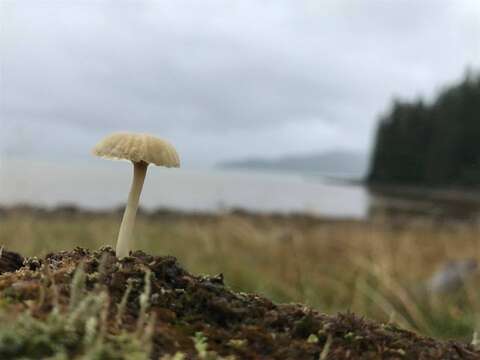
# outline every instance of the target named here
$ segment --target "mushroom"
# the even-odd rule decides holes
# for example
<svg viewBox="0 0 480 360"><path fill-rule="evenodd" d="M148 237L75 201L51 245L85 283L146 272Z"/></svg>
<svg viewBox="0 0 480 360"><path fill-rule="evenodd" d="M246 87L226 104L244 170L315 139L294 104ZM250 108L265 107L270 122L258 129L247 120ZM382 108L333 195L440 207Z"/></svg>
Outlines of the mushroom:
<svg viewBox="0 0 480 360"><path fill-rule="evenodd" d="M93 150L93 155L109 159L120 160L128 160L133 162L133 179L130 192L117 239L116 251L117 257L123 257L128 256L130 250L133 250L133 241L132 236L141 192L143 187L148 165L153 164L166 167L179 167L180 163L179 157L174 147L166 141L147 134L123 133L115 133L106 137L95 146Z"/></svg>

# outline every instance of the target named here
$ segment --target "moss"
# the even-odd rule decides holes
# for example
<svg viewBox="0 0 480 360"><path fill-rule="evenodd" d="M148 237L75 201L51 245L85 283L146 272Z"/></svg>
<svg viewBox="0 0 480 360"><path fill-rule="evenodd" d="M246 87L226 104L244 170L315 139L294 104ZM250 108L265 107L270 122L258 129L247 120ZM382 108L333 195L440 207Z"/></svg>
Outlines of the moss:
<svg viewBox="0 0 480 360"><path fill-rule="evenodd" d="M0 322L5 325L0 328L0 359L139 359L158 358L166 360L195 359L333 359L354 358L358 359L397 358L416 359L478 359L480 355L472 346L456 342L443 342L420 336L390 324L384 325L364 320L351 313L328 316L300 304L279 305L263 297L253 294L238 293L226 287L221 276L203 277L190 274L172 257L155 257L139 251L121 260L116 259L110 247L93 252L78 248L73 251L56 252L39 259L35 267L24 266L16 271L0 276Z"/></svg>
<svg viewBox="0 0 480 360"><path fill-rule="evenodd" d="M0 358L5 360L22 358L35 359L53 358L58 359L86 358L91 359L148 359L148 354L144 350L142 344L135 338L126 334L110 335L102 340L92 339L85 341L87 337L85 330L86 320L82 319L73 328L65 316L53 313L44 320L37 319L28 314L23 314L13 322L4 321L0 333Z"/></svg>

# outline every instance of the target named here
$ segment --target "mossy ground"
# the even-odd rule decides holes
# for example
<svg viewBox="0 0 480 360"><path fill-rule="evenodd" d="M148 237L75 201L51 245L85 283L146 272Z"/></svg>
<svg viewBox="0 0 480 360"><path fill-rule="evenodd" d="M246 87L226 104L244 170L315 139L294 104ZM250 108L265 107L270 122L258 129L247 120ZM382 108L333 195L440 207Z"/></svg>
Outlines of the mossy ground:
<svg viewBox="0 0 480 360"><path fill-rule="evenodd" d="M463 343L438 341L401 329L393 323L381 324L365 320L351 313L329 316L300 304L276 304L264 297L232 291L226 286L222 275L210 277L195 276L183 269L175 258L151 256L143 252L137 252L119 261L111 248L106 247L94 252L79 248L69 251L51 253L42 258L24 258L3 250L0 265L0 314L2 325L0 332L0 359L34 358L67 359L73 358L104 359L183 359L380 359L480 359L480 354L472 346Z"/></svg>

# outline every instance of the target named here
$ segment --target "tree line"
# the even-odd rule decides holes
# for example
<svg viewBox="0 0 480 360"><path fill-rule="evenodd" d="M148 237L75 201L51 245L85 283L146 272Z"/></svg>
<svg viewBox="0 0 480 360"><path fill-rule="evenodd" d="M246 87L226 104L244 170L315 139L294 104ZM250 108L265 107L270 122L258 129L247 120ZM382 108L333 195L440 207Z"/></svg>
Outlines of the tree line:
<svg viewBox="0 0 480 360"><path fill-rule="evenodd" d="M367 179L370 184L387 184L433 186L471 187L480 185L480 75L469 72L461 82L442 90L430 104L421 99L411 102L395 100L387 113L381 117L377 131L369 174Z"/></svg>

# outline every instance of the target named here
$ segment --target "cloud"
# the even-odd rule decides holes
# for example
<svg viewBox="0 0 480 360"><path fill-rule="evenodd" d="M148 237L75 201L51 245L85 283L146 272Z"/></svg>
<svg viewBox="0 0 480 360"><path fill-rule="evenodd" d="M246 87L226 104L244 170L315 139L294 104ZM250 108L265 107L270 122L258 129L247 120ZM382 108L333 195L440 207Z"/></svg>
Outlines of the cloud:
<svg viewBox="0 0 480 360"><path fill-rule="evenodd" d="M394 94L406 97L431 94L446 81L458 80L467 65L480 65L480 54L478 40L480 7L475 0L455 1L329 1L180 1L41 1L35 2L6 0L1 4L3 29L1 33L2 59L2 115L10 134L3 144L9 153L53 157L60 152L66 156L83 153L91 141L110 131L121 130L147 131L168 137L181 148L188 164L207 164L229 157L267 153L273 155L292 152L321 151L334 146L365 150L369 145L378 113L384 110ZM35 134L41 134L42 141L34 143Z"/></svg>

